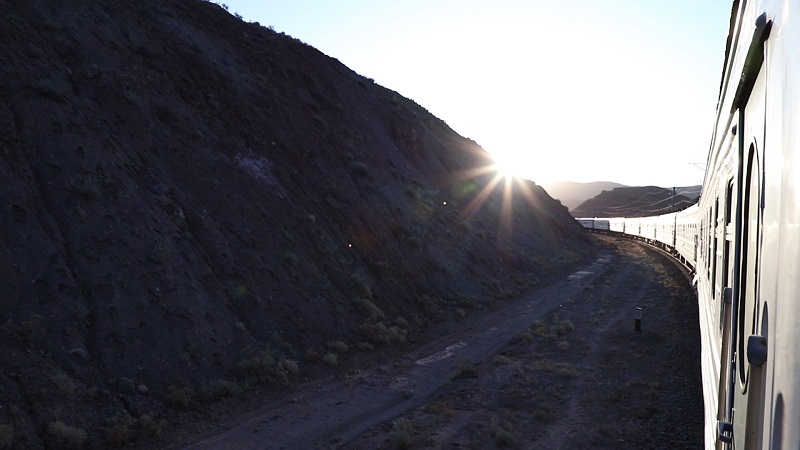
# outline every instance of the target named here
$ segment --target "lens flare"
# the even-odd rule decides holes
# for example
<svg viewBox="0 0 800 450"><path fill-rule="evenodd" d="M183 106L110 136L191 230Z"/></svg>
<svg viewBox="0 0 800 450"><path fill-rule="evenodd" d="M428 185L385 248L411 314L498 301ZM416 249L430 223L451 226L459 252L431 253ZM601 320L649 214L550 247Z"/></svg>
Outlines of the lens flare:
<svg viewBox="0 0 800 450"><path fill-rule="evenodd" d="M515 192L533 209L538 209L538 201L533 189L536 184L513 174L520 168L505 164L495 158L493 163L464 172L459 176L459 180L469 180L471 188L471 198L463 210L464 215L470 217L478 213L495 191L499 190L501 195L498 222L498 240L508 241L513 234L513 215L515 210L514 197Z"/></svg>

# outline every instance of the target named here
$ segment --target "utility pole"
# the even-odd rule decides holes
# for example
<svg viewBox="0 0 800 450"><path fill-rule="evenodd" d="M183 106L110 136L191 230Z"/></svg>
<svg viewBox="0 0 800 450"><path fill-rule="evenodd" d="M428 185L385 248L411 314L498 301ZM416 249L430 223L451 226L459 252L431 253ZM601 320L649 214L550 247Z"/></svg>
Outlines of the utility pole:
<svg viewBox="0 0 800 450"><path fill-rule="evenodd" d="M670 213L675 211L675 205L674 207L675 201L676 189L677 188L673 187L672 200L672 204Z"/></svg>

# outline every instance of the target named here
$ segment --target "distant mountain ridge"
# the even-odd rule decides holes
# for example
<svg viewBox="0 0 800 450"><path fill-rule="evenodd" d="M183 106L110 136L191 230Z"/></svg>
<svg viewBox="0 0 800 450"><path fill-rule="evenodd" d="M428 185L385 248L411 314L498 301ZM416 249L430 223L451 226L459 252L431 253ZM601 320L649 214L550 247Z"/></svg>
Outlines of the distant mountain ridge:
<svg viewBox="0 0 800 450"><path fill-rule="evenodd" d="M566 181L560 182L546 183L541 185L551 197L560 201L566 207L571 210L577 207L585 201L598 195L604 191L613 189L626 186L615 182L602 181L585 183Z"/></svg>
<svg viewBox="0 0 800 450"><path fill-rule="evenodd" d="M562 181L560 182L546 183L541 185L551 197L558 200L572 212L581 207L583 203L600 195L607 191L612 191L619 188L639 189L639 187L633 187L613 182L603 181L584 183L578 182ZM671 197L673 188L676 195L680 195L690 200L695 200L701 195L702 185L696 185L694 186L686 186L671 188L666 188L656 187L659 189L665 189ZM578 216L573 212L573 216Z"/></svg>
<svg viewBox="0 0 800 450"><path fill-rule="evenodd" d="M624 187L616 188L610 191L603 191L600 195L587 200L570 212L575 217L640 217L664 214L683 209L693 204L696 200L680 194L679 188L666 189L655 186L648 186L644 187Z"/></svg>

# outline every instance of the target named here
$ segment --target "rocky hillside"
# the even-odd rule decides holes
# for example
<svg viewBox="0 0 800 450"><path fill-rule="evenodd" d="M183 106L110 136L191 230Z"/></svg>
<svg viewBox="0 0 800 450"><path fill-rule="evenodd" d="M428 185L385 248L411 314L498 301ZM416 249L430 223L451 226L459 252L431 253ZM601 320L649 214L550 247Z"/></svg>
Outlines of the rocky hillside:
<svg viewBox="0 0 800 450"><path fill-rule="evenodd" d="M424 339L497 302L507 300L589 256L595 250L565 208L532 183L513 186L514 202L503 203L503 184L490 184L492 174L477 169L491 164L485 152L413 102L374 83L296 39L235 18L215 4L197 0L63 2L54 0L0 0L0 286L0 448L104 448L137 444L159 437L165 424L188 420L219 399L248 395L254 388L307 379L371 360Z"/></svg>
<svg viewBox="0 0 800 450"><path fill-rule="evenodd" d="M654 186L645 187L621 187L610 190L604 191L595 197L585 201L570 212L575 217L643 217L663 214L684 209L697 201L681 194L678 190L666 189Z"/></svg>

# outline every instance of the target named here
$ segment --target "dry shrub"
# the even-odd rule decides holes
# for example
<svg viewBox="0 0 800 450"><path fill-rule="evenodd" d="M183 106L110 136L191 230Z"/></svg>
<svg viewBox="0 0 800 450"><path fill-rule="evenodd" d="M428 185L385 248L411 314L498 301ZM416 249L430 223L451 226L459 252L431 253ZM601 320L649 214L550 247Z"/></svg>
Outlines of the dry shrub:
<svg viewBox="0 0 800 450"><path fill-rule="evenodd" d="M125 413L117 413L112 419L109 426L105 427L105 431L106 443L111 447L117 448L124 447L129 447L143 440L154 439L160 439L163 434L164 421L156 421L152 414L142 414L138 420Z"/></svg>
<svg viewBox="0 0 800 450"><path fill-rule="evenodd" d="M517 340L524 340L530 342L531 342L535 339L534 335L529 332L526 331L519 334L517 338L519 339Z"/></svg>
<svg viewBox="0 0 800 450"><path fill-rule="evenodd" d="M333 367L336 367L338 364L338 358L336 354L334 353L330 353L330 352L325 354L322 358L322 362L326 365Z"/></svg>
<svg viewBox="0 0 800 450"><path fill-rule="evenodd" d="M237 376L250 382L283 383L288 383L290 375L298 373L299 369L295 361L287 360L278 361L270 353L265 351L260 354L244 359L237 364ZM307 357L310 355L307 349Z"/></svg>
<svg viewBox="0 0 800 450"><path fill-rule="evenodd" d="M367 315L369 321L376 321L384 319L385 315L382 310L369 300L365 298L360 297L353 300L356 305L364 311Z"/></svg>
<svg viewBox="0 0 800 450"><path fill-rule="evenodd" d="M53 385L57 387L60 392L69 397L72 397L75 393L77 389L76 385L68 375L64 373L57 373L51 377L51 381Z"/></svg>
<svg viewBox="0 0 800 450"><path fill-rule="evenodd" d="M242 387L235 382L219 379L203 387L201 393L203 398L210 401L216 401L225 398L241 395L243 391Z"/></svg>
<svg viewBox="0 0 800 450"><path fill-rule="evenodd" d="M500 354L498 354L493 357L492 361L497 364L509 364L513 361L508 356Z"/></svg>
<svg viewBox="0 0 800 450"><path fill-rule="evenodd" d="M505 425L502 425L499 418L493 417L490 423L495 438L495 442L498 447L515 445L516 441L512 432L513 430L513 425L507 422Z"/></svg>
<svg viewBox="0 0 800 450"><path fill-rule="evenodd" d="M305 358L308 362L312 362L312 363L320 361L321 357L320 355L317 351L310 347L308 347L305 351Z"/></svg>
<svg viewBox="0 0 800 450"><path fill-rule="evenodd" d="M112 419L111 424L105 429L106 441L114 447L121 447L126 446L130 443L134 436L134 428L136 424L136 420L128 414L122 413L117 413Z"/></svg>
<svg viewBox="0 0 800 450"><path fill-rule="evenodd" d="M76 448L81 448L87 440L87 434L83 429L66 425L61 421L57 421L49 423L47 431L48 438L53 442L55 448L67 448L71 449Z"/></svg>
<svg viewBox="0 0 800 450"><path fill-rule="evenodd" d="M394 422L393 431L393 439L396 449L407 449L412 447L415 425L413 421L406 419L401 419Z"/></svg>
<svg viewBox="0 0 800 450"><path fill-rule="evenodd" d="M375 348L374 347L371 343L367 342L359 342L357 343L356 344L356 348L360 350L372 350Z"/></svg>
<svg viewBox="0 0 800 450"><path fill-rule="evenodd" d="M556 373L565 377L570 378L577 378L579 374L577 370L569 363L558 363L556 369Z"/></svg>
<svg viewBox="0 0 800 450"><path fill-rule="evenodd" d="M0 449L11 449L15 440L15 431L13 426L9 424L0 424Z"/></svg>
<svg viewBox="0 0 800 450"><path fill-rule="evenodd" d="M390 344L395 341L404 342L407 336L407 331L396 325L388 327L382 322L378 322L376 323L366 323L361 326L361 330L367 337L371 341L377 343Z"/></svg>
<svg viewBox="0 0 800 450"><path fill-rule="evenodd" d="M456 373L452 378L452 379L472 377L476 377L478 374L478 370L474 363L468 358L464 358L461 362Z"/></svg>
<svg viewBox="0 0 800 450"><path fill-rule="evenodd" d="M196 401L196 395L194 390L188 386L180 388L173 386L169 386L165 398L168 405L177 409L189 409Z"/></svg>
<svg viewBox="0 0 800 450"><path fill-rule="evenodd" d="M549 404L545 403L536 406L533 413L536 418L540 420L549 422L553 420L558 417L558 412L556 408Z"/></svg>
<svg viewBox="0 0 800 450"><path fill-rule="evenodd" d="M345 342L341 341L329 341L326 346L331 350L337 353L344 353L348 351L349 347Z"/></svg>
<svg viewBox="0 0 800 450"><path fill-rule="evenodd" d="M152 414L143 414L138 421L139 428L141 429L143 435L152 437L156 439L160 439L163 434L164 421L158 421L154 418Z"/></svg>
<svg viewBox="0 0 800 450"><path fill-rule="evenodd" d="M282 365L284 370L290 374L295 375L299 373L300 371L299 365L298 365L297 361L286 359L281 362Z"/></svg>
<svg viewBox="0 0 800 450"><path fill-rule="evenodd" d="M370 287L370 283L367 276L363 273L359 272L351 273L350 279L353 284L363 299L372 299L373 295L372 288Z"/></svg>

